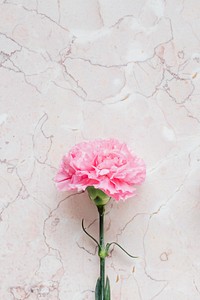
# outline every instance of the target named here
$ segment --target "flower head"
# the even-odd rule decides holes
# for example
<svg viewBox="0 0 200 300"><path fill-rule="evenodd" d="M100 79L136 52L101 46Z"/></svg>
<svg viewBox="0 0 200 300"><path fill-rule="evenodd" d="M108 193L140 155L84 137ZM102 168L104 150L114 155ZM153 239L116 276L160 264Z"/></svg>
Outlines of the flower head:
<svg viewBox="0 0 200 300"><path fill-rule="evenodd" d="M135 185L139 185L144 181L146 174L146 168L143 160L131 153L126 144L122 143L115 139L101 140L94 140L77 144L63 157L60 168L55 178L58 189L63 191L68 190L74 190L83 191L88 187L94 186L94 188L102 190L104 193L118 201L120 199L124 200L134 195L136 191Z"/></svg>

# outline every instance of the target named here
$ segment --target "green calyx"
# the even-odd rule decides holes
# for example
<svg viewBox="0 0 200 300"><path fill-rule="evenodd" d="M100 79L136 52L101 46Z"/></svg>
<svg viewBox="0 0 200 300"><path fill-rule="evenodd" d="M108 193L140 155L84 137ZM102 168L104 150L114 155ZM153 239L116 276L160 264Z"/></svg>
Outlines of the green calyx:
<svg viewBox="0 0 200 300"><path fill-rule="evenodd" d="M96 206L103 206L107 204L109 202L110 198L107 194L105 194L102 190L94 188L93 186L89 186L88 188L87 186L87 189L90 199L94 202Z"/></svg>

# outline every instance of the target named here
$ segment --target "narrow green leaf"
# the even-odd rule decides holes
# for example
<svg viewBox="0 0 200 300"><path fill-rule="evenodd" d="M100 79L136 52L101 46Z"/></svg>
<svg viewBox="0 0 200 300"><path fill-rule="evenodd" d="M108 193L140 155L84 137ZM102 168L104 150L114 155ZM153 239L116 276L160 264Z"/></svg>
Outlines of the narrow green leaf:
<svg viewBox="0 0 200 300"><path fill-rule="evenodd" d="M107 243L106 248L107 253L108 253L110 246L113 244L117 246L122 250L129 256L132 258L139 258L130 254L120 245L116 242L111 242L113 243Z"/></svg>
<svg viewBox="0 0 200 300"><path fill-rule="evenodd" d="M101 300L101 294L100 283L100 279L99 277L96 284L95 293L95 300Z"/></svg>
<svg viewBox="0 0 200 300"><path fill-rule="evenodd" d="M105 293L105 299L103 300L110 300L111 299L110 288L110 282L108 277L106 277Z"/></svg>

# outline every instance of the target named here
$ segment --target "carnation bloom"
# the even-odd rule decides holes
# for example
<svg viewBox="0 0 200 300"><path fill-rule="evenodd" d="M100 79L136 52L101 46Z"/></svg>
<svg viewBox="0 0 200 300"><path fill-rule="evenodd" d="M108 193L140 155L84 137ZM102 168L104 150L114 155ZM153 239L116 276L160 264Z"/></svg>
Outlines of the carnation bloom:
<svg viewBox="0 0 200 300"><path fill-rule="evenodd" d="M74 146L62 159L61 165L55 178L55 181L59 190L64 191L76 190L83 191L88 187L93 186L94 188L102 190L104 193L118 201L120 199L124 200L136 194L135 185L139 185L144 181L146 174L146 168L143 160L131 153L126 144L122 143L115 139L102 140L100 139L80 143Z"/></svg>

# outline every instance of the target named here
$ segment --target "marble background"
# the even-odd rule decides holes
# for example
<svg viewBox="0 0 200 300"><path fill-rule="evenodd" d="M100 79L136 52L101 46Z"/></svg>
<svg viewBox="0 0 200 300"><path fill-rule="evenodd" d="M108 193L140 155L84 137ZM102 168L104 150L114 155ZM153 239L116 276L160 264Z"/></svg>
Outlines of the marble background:
<svg viewBox="0 0 200 300"><path fill-rule="evenodd" d="M84 218L87 229L94 237L98 235L97 211L85 194L57 193L53 180L62 155L78 142L91 139L115 137L127 143L131 149L145 160L148 169L146 182L138 190L138 196L117 204L112 201L107 209L106 224L106 241L116 240L131 253L140 257L135 261L116 248L107 260L107 272L112 284L112 300L200 300L200 101L200 0L73 0L0 0L0 7L0 154L1 169L0 208L0 300L94 300L94 288L98 274L98 260L96 247L81 230L81 219Z"/></svg>

